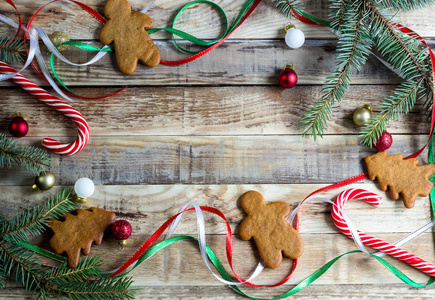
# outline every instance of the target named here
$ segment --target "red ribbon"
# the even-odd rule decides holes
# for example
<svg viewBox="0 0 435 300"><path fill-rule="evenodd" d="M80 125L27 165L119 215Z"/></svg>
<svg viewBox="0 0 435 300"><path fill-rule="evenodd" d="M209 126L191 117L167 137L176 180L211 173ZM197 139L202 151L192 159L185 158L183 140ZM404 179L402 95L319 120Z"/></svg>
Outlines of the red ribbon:
<svg viewBox="0 0 435 300"><path fill-rule="evenodd" d="M232 262L232 258L233 238L230 225L229 225L228 221L222 212L217 209L211 207L205 206L199 206L203 210L212 213L220 217L225 221L227 230L226 235L226 251L227 259L231 269L235 276L240 282L244 282L244 284L253 287L275 287L283 284L287 282L296 268L297 264L297 260L294 260L292 268L289 275L281 281L275 284L271 285L266 285L261 286L246 282L234 271ZM185 212L192 211L195 209L193 208L190 208L178 213L170 218L154 232L152 236L146 241L142 245L118 270L109 276L110 277L116 276L124 271L129 267L143 255L156 241L164 232L169 226L177 217Z"/></svg>
<svg viewBox="0 0 435 300"><path fill-rule="evenodd" d="M15 5L11 0L3 0L7 3L12 6L15 10L17 14L18 18L18 27L17 32L15 36L11 41L6 44L6 46L13 42L18 36L21 30L22 22L21 17L18 11L18 10Z"/></svg>

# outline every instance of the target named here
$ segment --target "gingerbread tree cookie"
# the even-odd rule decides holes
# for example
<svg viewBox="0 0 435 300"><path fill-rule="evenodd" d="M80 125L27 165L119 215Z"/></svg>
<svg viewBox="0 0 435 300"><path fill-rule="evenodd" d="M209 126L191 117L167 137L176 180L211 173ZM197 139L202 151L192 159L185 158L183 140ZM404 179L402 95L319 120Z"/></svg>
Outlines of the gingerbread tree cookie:
<svg viewBox="0 0 435 300"><path fill-rule="evenodd" d="M138 60L148 67L156 67L160 62L160 55L156 46L146 31L153 27L153 20L146 14L139 12L132 12L130 4L125 0L108 0L105 5L104 10L104 15L108 20L104 25L99 34L99 39L103 44L108 45L114 43L116 58L119 69L126 74L132 74L136 69Z"/></svg>
<svg viewBox="0 0 435 300"><path fill-rule="evenodd" d="M384 151L364 158L368 171L369 179L373 180L377 179L380 185L381 190L386 191L389 187L389 192L392 199L395 200L399 199L399 194L401 194L406 208L410 208L414 207L417 196L428 196L434 184L429 179L435 172L435 166L432 164L420 165L417 158L403 159L403 154L389 155Z"/></svg>
<svg viewBox="0 0 435 300"><path fill-rule="evenodd" d="M76 211L77 215L73 215L68 213L64 215L65 221L52 220L49 226L53 230L54 234L49 243L56 253L61 254L66 251L68 259L68 265L72 268L77 267L80 257L80 253L82 250L84 255L89 255L93 241L97 245L101 244L105 229L114 222L116 216L113 212L109 212L95 207L91 207L90 211L79 209Z"/></svg>
<svg viewBox="0 0 435 300"><path fill-rule="evenodd" d="M303 242L298 232L286 221L286 217L290 214L291 210L290 206L284 202L273 202L266 205L264 198L261 194L255 191L249 191L241 196L241 207L248 216L241 223L239 229L239 235L242 240L248 240L253 238L258 249L261 260L268 268L277 268L281 263L284 256L295 260L303 254Z"/></svg>

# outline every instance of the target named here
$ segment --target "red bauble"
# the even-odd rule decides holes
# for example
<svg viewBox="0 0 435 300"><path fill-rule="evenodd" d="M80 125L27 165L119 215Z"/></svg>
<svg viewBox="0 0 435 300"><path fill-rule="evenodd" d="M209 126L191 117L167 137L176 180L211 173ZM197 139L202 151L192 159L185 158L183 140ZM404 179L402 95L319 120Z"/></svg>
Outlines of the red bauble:
<svg viewBox="0 0 435 300"><path fill-rule="evenodd" d="M111 227L111 233L113 237L117 240L125 240L129 238L132 232L132 228L129 222L125 220L119 220L115 222L114 222Z"/></svg>
<svg viewBox="0 0 435 300"><path fill-rule="evenodd" d="M380 136L376 142L375 147L378 151L384 151L391 147L393 140L391 134L386 131L384 131L381 136Z"/></svg>
<svg viewBox="0 0 435 300"><path fill-rule="evenodd" d="M293 66L287 65L284 69L279 75L278 80L280 85L284 88L290 88L294 87L297 83L298 79L298 77L295 71Z"/></svg>
<svg viewBox="0 0 435 300"><path fill-rule="evenodd" d="M29 126L27 122L23 117L21 114L17 113L12 116L12 119L9 124L9 130L11 134L15 137L23 137L28 133L29 127Z"/></svg>

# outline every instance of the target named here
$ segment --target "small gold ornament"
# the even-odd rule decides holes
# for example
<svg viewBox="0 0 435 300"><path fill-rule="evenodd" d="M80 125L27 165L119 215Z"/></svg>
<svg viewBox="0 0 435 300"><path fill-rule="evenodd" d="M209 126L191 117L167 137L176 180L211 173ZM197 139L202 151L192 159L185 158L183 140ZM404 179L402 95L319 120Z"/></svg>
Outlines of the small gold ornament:
<svg viewBox="0 0 435 300"><path fill-rule="evenodd" d="M52 188L55 184L56 179L54 175L50 172L48 171L44 171L46 172L43 172L37 176L36 176L34 184L32 186L33 189L38 193L42 191L48 190Z"/></svg>
<svg viewBox="0 0 435 300"><path fill-rule="evenodd" d="M365 104L360 108L356 109L353 114L353 120L355 124L356 125L360 127L364 126L371 118L372 116L372 107L369 105Z"/></svg>
<svg viewBox="0 0 435 300"><path fill-rule="evenodd" d="M61 31L55 31L49 36L51 41L58 51L63 51L67 49L68 49L68 45L63 45L59 47L57 47L57 46L65 42L70 40L68 36L65 32Z"/></svg>
<svg viewBox="0 0 435 300"><path fill-rule="evenodd" d="M117 240L116 243L123 248L126 244L127 246L127 240Z"/></svg>

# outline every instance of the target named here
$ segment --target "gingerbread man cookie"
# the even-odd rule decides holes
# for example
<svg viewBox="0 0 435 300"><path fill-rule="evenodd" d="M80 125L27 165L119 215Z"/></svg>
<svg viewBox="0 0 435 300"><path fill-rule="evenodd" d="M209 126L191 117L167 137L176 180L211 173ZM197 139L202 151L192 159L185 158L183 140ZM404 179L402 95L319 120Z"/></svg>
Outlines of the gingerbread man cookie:
<svg viewBox="0 0 435 300"><path fill-rule="evenodd" d="M139 12L132 12L130 4L125 0L108 0L105 5L104 10L104 15L108 20L104 25L99 34L99 39L103 44L108 45L114 43L116 58L119 69L126 74L132 74L136 69L138 60L148 67L156 67L160 62L160 55L157 48L146 31L153 27L153 20L146 14Z"/></svg>
<svg viewBox="0 0 435 300"><path fill-rule="evenodd" d="M248 240L253 238L258 249L261 260L268 268L277 268L282 263L283 256L293 259L297 259L302 255L304 246L303 241L298 232L286 221L286 217L290 214L291 210L290 206L284 202L273 202L266 205L264 198L261 194L255 191L249 191L241 196L241 207L248 216L241 223L239 229L239 235L242 240Z"/></svg>

